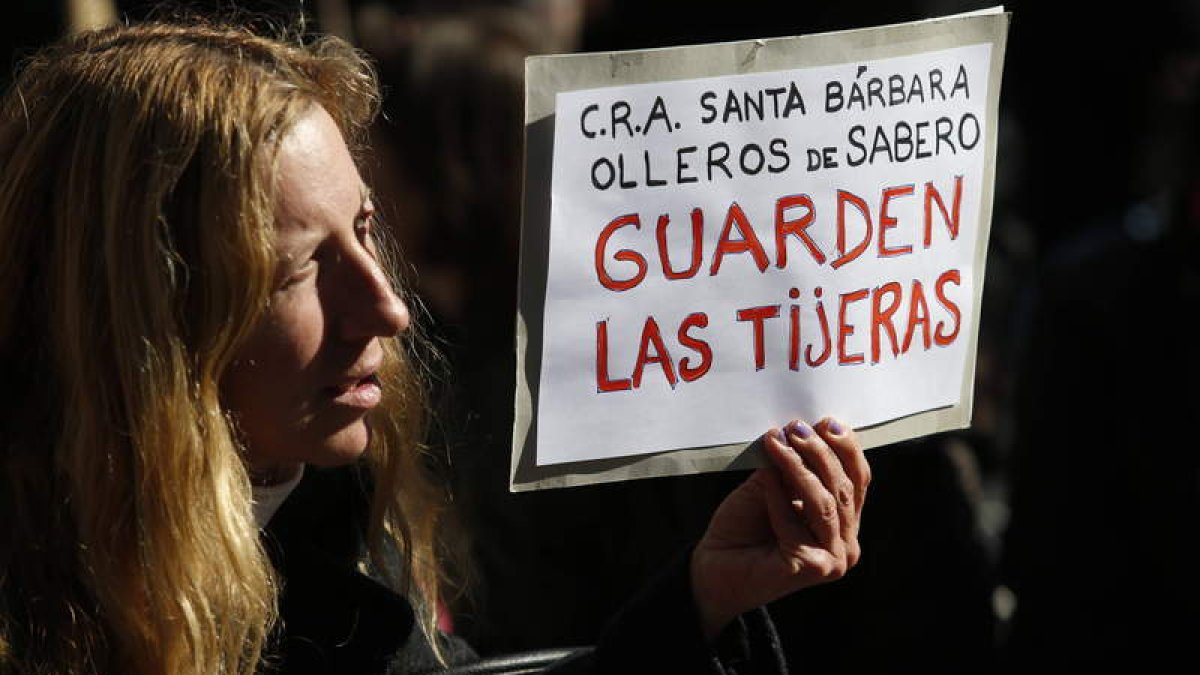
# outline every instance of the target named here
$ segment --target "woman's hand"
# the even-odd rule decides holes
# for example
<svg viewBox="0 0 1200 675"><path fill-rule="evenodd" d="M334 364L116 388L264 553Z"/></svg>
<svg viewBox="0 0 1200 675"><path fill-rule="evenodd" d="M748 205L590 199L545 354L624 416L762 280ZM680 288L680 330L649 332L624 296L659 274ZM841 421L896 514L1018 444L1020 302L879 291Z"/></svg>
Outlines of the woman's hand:
<svg viewBox="0 0 1200 675"><path fill-rule="evenodd" d="M758 470L722 501L691 558L691 580L705 635L711 640L737 615L804 588L838 579L857 563L861 553L856 535L871 471L853 430L828 417L812 427L794 420L782 430L772 429L761 440L769 464Z"/></svg>

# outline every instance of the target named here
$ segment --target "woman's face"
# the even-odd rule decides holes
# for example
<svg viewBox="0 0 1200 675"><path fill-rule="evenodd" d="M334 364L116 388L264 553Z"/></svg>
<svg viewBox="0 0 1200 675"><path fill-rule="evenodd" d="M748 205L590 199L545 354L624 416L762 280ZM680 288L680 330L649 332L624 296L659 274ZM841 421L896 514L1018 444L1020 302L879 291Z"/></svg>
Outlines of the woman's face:
<svg viewBox="0 0 1200 675"><path fill-rule="evenodd" d="M371 229L374 207L338 128L325 109L315 106L282 138L278 159L275 247L279 267L267 312L231 366L222 384L223 397L246 443L250 475L259 483L277 482L292 476L302 462L329 467L354 461L366 449L370 435L366 414L381 401L381 389L375 376L384 355L378 338L395 336L409 325L408 311L377 263Z"/></svg>

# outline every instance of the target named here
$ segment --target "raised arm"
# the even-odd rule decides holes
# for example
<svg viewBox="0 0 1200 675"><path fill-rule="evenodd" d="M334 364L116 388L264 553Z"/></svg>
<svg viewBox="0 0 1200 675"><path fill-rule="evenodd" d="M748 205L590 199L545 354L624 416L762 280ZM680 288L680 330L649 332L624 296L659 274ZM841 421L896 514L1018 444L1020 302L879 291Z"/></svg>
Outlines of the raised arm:
<svg viewBox="0 0 1200 675"><path fill-rule="evenodd" d="M762 439L763 450L770 463L755 472L720 504L692 555L690 569L693 592L705 635L712 640L736 616L796 591L838 579L857 563L860 556L858 535L861 513L871 473L862 449L852 429L828 417L812 427L797 419L781 429L771 429Z"/></svg>

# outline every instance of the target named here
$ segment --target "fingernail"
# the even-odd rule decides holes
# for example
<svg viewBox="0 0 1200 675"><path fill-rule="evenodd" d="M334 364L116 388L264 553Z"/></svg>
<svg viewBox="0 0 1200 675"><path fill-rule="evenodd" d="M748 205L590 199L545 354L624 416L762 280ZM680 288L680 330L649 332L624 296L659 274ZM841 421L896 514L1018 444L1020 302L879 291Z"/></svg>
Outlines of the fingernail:
<svg viewBox="0 0 1200 675"><path fill-rule="evenodd" d="M808 439L813 435L813 431L811 427L804 422L799 420L795 420L789 424L789 429L798 436L803 439Z"/></svg>
<svg viewBox="0 0 1200 675"><path fill-rule="evenodd" d="M783 431L779 429L772 430L773 437L781 444L785 446L787 445L786 437Z"/></svg>
<svg viewBox="0 0 1200 675"><path fill-rule="evenodd" d="M831 434L840 436L846 432L842 424L835 419L831 419L828 425L828 429Z"/></svg>

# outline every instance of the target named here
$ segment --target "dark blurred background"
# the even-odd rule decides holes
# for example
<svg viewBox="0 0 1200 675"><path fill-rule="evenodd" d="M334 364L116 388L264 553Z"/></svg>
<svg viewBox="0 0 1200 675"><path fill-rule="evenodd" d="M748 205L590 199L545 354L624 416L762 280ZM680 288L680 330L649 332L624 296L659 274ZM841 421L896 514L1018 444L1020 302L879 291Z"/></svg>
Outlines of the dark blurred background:
<svg viewBox="0 0 1200 675"><path fill-rule="evenodd" d="M1196 413L1194 337L1186 320L1200 305L1200 270L1189 253L1200 228L1195 99L1200 62L1200 2L1173 0L1096 8L1061 2L1006 2L1012 17L1002 90L995 199L981 327L973 427L870 451L875 477L862 531L864 561L844 581L780 601L772 609L796 671L896 673L1016 672L1052 664L1083 673L1187 657L1200 610L1196 589L1197 448L1186 427ZM159 3L103 0L8 0L0 33L5 87L22 55L67 31L188 11L295 25L342 36L373 55L387 94L369 169L390 226L403 247L430 332L445 356L435 443L444 448L475 573L468 593L446 610L447 624L486 654L588 643L639 583L699 535L717 502L745 476L737 472L512 495L507 492L515 367L513 339L521 180L523 57L533 54L630 49L811 33L914 20L987 7L995 3L946 0L697 3L680 0L511 0L507 2L342 0Z"/></svg>

